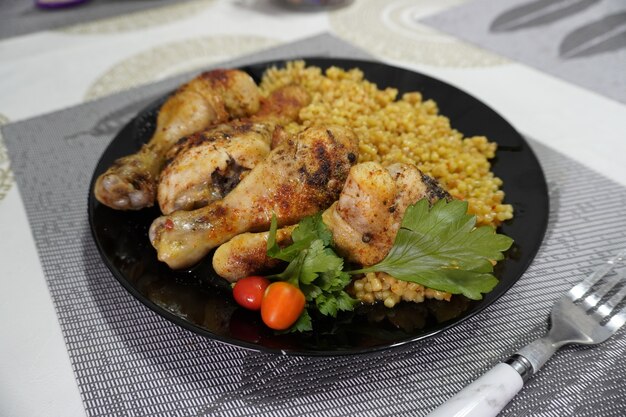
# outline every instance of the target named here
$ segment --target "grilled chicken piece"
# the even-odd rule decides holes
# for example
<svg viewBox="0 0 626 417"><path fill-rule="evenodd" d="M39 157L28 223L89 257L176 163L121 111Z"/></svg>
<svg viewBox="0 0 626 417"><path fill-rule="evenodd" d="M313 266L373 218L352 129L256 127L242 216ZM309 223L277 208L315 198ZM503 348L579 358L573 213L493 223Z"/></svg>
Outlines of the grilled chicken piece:
<svg viewBox="0 0 626 417"><path fill-rule="evenodd" d="M276 215L279 226L294 224L304 217L327 208L337 199L347 177L350 167L357 161L358 141L352 130L338 126L318 127L309 128L299 134L295 140L286 142L271 151L267 158L253 169L242 180L225 198L193 211L177 211L169 215L157 218L151 226L149 233L151 242L156 249L159 259L175 269L190 266L201 259L212 249L241 233L269 229L272 214Z"/></svg>
<svg viewBox="0 0 626 417"><path fill-rule="evenodd" d="M425 175L414 166L405 164L395 164L385 168L374 162L365 162L352 167L338 201L322 214L323 222L332 230L335 247L340 254L353 262L364 265L372 265L384 259L391 248L407 207L425 197L432 203L441 198L449 199L450 195L438 185L435 180ZM242 234L220 246L213 255L213 267L216 273L230 282L234 282L243 277L260 273L276 266L277 261L266 256L266 245L268 232ZM294 226L277 230L277 242L281 247L290 244L290 235Z"/></svg>
<svg viewBox="0 0 626 417"><path fill-rule="evenodd" d="M269 232L262 232L252 233L248 232L236 236L227 242L219 246L214 253L212 261L213 268L217 274L230 282L234 282L241 278L259 273L270 269L279 265L281 261L267 256L267 241ZM292 243L291 235L296 226L295 224L278 229L276 235L276 241L279 247L284 247Z"/></svg>
<svg viewBox="0 0 626 417"><path fill-rule="evenodd" d="M333 241L338 253L350 261L364 266L373 265L383 260L392 247L407 207L423 198L428 198L431 204L442 198L449 198L448 193L439 186L434 179L427 176L414 166L406 164L393 164L386 169L376 162L368 162L356 166L351 169L349 177L338 201L322 214L322 218L333 234Z"/></svg>
<svg viewBox="0 0 626 417"><path fill-rule="evenodd" d="M298 120L299 116L300 110L311 102L311 98L308 92L303 87L296 85L288 85L277 89L270 94L267 98L262 99L259 111L249 118L252 122L271 122L279 125Z"/></svg>
<svg viewBox="0 0 626 417"><path fill-rule="evenodd" d="M221 124L185 138L183 146L179 147L172 160L168 160L160 175L157 194L157 198L162 214L169 214L177 210L191 210L206 206L210 202L221 199L236 186L245 174L264 159L270 153L270 145L273 129L272 125L235 122L231 124Z"/></svg>
<svg viewBox="0 0 626 417"><path fill-rule="evenodd" d="M97 179L94 189L95 196L101 203L115 209L124 210L136 210L154 205L158 175L165 161L166 153L180 138L201 130L212 124L223 122L232 117L237 118L247 116L259 110L260 94L254 80L244 72L236 70L216 70L204 73L178 89L163 105L159 111L155 132L149 142L143 146L137 153L123 157L115 161L109 169Z"/></svg>
<svg viewBox="0 0 626 417"><path fill-rule="evenodd" d="M282 130L276 130L277 123L287 123L296 119L300 109L310 102L309 94L300 86L287 86L277 90L267 99L263 100L259 112L247 120L242 120L217 125L179 140L167 154L167 163L161 172L158 185L157 198L162 213L169 214L177 210L191 210L206 206L210 202L221 199L233 189L245 175L268 155L275 136L284 137Z"/></svg>

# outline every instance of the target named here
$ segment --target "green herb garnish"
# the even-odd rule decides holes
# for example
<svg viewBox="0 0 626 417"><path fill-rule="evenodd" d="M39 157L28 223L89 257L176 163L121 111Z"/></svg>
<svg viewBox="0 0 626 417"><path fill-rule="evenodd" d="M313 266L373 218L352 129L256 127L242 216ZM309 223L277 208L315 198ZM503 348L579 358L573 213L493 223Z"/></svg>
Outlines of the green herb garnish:
<svg viewBox="0 0 626 417"><path fill-rule="evenodd" d="M336 317L338 311L352 311L357 302L345 292L344 288L349 284L351 279L349 274L343 271L344 260L331 249L332 234L322 220L321 213L318 214L304 218L293 231L292 236L293 244L281 249L276 242L277 221L273 215L267 243L267 252L268 256L289 262L285 270L281 273L267 277L271 279L284 280L300 288L304 294L309 306L314 306L324 315ZM312 329L311 320L306 310L290 331L306 331Z"/></svg>
<svg viewBox="0 0 626 417"><path fill-rule="evenodd" d="M430 288L455 294L462 294L468 298L478 300L482 298L481 293L486 293L492 290L498 282L494 275L492 261L503 260L503 254L511 245L513 240L505 235L497 234L494 228L489 226L475 227L477 217L467 214L467 202L455 200L450 202L441 199L429 209L428 201L423 199L407 209L392 249L384 260L372 266L348 272L352 274L374 272L384 272L400 280L414 282Z"/></svg>
<svg viewBox="0 0 626 417"><path fill-rule="evenodd" d="M492 290L499 280L493 275L493 262L504 259L503 253L511 246L513 239L498 233L490 226L476 227L476 216L467 214L468 202L440 200L431 207L425 198L407 208L393 246L384 260L375 265L352 271L343 271L344 260L332 250L332 233L323 222L321 213L304 218L292 232L293 244L281 249L276 242L277 220L273 216L267 244L267 256L290 262L284 271L267 278L287 281L299 287L305 295L309 307L316 307L321 314L336 317L338 311L352 311L357 302L343 290L351 281L350 275L373 272L384 272L400 280L418 283L432 289L463 295L470 299L479 300L483 294ZM301 317L288 331L307 331L313 328L306 308Z"/></svg>

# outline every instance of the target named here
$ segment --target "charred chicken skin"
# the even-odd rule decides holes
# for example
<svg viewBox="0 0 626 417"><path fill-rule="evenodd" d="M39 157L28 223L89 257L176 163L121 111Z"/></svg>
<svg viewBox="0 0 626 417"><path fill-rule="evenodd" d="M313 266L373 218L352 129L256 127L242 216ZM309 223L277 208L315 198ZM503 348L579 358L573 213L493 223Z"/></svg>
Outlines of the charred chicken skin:
<svg viewBox="0 0 626 417"><path fill-rule="evenodd" d="M169 214L177 210L191 210L206 206L210 202L224 198L250 170L260 163L270 153L270 145L276 141L275 136L283 137L284 133L277 126L297 119L299 110L310 102L309 94L300 86L287 86L277 90L262 102L260 111L250 118L217 125L179 140L168 152L165 166L161 172L158 185L157 200L163 214Z"/></svg>
<svg viewBox="0 0 626 417"><path fill-rule="evenodd" d="M414 166L405 164L395 164L385 168L376 162L365 162L352 167L338 200L322 214L322 219L332 232L335 249L343 256L352 262L365 266L374 264L382 260L391 249L407 207L423 198L427 198L432 203L439 199L450 199L449 194L439 186L435 180L427 176ZM242 234L223 244L215 252L213 258L213 267L217 274L231 282L246 276L260 273L276 265L276 260L267 257L266 252L267 232ZM292 227L277 230L277 243L281 246L289 245Z"/></svg>
<svg viewBox="0 0 626 417"><path fill-rule="evenodd" d="M169 215L157 218L150 227L149 236L159 259L175 269L191 266L207 255L209 251L239 234L246 232L268 230L272 216L276 215L279 226L294 224L304 217L326 209L338 198L352 165L356 162L358 155L358 141L352 130L339 126L319 126L306 129L293 140L287 140L271 151L267 158L250 171L224 199L213 202L205 207L191 211L177 211Z"/></svg>
<svg viewBox="0 0 626 417"><path fill-rule="evenodd" d="M260 103L260 94L254 80L244 72L236 70L215 70L204 73L178 89L163 105L158 113L156 129L151 139L137 153L120 158L103 174L96 181L94 192L96 197L101 203L118 210L136 210L152 206L155 200L158 175L165 161L167 152L180 138L201 130L212 124L223 122L231 118L238 118L250 115L258 111Z"/></svg>

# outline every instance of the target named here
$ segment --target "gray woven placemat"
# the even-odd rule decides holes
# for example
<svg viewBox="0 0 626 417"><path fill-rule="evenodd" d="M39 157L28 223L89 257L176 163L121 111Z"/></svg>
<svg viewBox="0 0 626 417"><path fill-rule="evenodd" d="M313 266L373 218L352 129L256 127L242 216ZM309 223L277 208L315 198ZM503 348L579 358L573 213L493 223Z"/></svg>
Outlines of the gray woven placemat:
<svg viewBox="0 0 626 417"><path fill-rule="evenodd" d="M48 10L39 9L35 5L35 0L1 0L0 5L0 39L27 34L32 32L55 29L61 27L102 19L178 3L192 1L190 0L93 0L77 6L60 9Z"/></svg>
<svg viewBox="0 0 626 417"><path fill-rule="evenodd" d="M87 211L88 180L99 157L119 127L148 101L182 81L176 79L114 95L92 103L3 127L3 132L13 163L13 167L88 416L118 415L135 416L261 415L270 416L307 415L331 416L348 415L379 416L423 415L508 354L545 331L547 312L556 298L609 255L626 246L626 219L622 212L626 202L626 189L552 150L531 141L544 166L550 186L552 209L550 227L544 244L531 268L507 294L475 318L421 343L372 354L331 358L284 357L247 351L199 337L168 322L144 307L122 288L102 263L89 231ZM502 414L506 416L626 416L626 360L626 338L623 331L600 347L563 349L529 384ZM256 60L309 55L327 55L360 58L366 54L330 36L319 36L229 63L235 65Z"/></svg>
<svg viewBox="0 0 626 417"><path fill-rule="evenodd" d="M626 104L626 36L624 30L626 23L626 3L622 0L473 0L435 15L423 18L421 22L492 51Z"/></svg>

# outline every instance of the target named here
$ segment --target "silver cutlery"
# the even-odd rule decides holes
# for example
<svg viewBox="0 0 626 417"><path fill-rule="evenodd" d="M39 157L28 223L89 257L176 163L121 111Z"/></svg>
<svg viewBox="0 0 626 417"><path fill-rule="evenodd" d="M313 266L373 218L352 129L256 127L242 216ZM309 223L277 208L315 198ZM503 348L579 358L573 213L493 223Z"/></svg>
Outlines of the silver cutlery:
<svg viewBox="0 0 626 417"><path fill-rule="evenodd" d="M597 269L581 282L573 287L554 304L551 313L551 325L547 334L524 347L505 361L497 365L478 379L466 387L428 415L430 417L487 417L496 416L521 389L524 383L543 366L550 357L561 347L570 344L594 345L604 342L618 331L626 321L626 269L619 270L626 264L626 250L623 250Z"/></svg>

